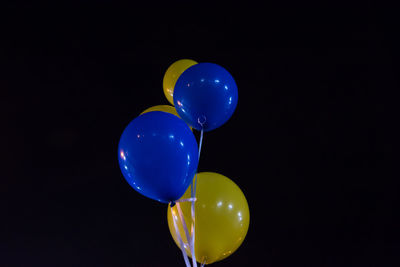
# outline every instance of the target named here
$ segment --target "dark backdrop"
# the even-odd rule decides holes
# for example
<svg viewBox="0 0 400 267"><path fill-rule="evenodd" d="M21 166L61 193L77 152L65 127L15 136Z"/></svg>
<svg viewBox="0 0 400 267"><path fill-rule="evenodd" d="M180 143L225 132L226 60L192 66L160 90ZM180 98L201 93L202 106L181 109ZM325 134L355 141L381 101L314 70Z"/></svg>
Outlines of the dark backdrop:
<svg viewBox="0 0 400 267"><path fill-rule="evenodd" d="M398 197L399 189L394 172L394 132L398 119L388 117L397 102L391 92L398 88L393 35L397 34L393 23L394 11L384 15L373 3L337 5L306 4L301 1L286 2L270 1L262 6L244 6L244 2L226 5L204 2L163 2L119 4L115 1L102 1L63 5L54 2L47 4L8 5L3 11L1 96L0 100L2 168L0 183L1 204L0 266L114 266L184 266L180 252L173 242L166 221L166 206L141 196L126 183L120 172L117 160L117 144L124 127L143 110L153 105L168 104L162 92L162 78L168 66L177 59L190 58L200 62L214 62L227 68L236 79L239 90L239 102L233 117L223 126L205 135L199 171L214 171L228 176L241 187L249 203L251 218L248 236L235 254L214 266L399 266Z"/></svg>

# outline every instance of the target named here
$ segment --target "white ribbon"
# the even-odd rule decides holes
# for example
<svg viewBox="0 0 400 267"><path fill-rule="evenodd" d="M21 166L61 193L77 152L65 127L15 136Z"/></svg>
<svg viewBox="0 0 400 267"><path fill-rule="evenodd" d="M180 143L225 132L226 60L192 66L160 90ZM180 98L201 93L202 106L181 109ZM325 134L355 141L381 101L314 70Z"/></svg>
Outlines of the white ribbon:
<svg viewBox="0 0 400 267"><path fill-rule="evenodd" d="M186 266L187 267L191 267L190 262L186 253L185 246L185 245L180 235L176 221L176 216L173 209L170 205L172 217L173 217L173 221L176 234L179 243L181 248L182 254L183 255Z"/></svg>
<svg viewBox="0 0 400 267"><path fill-rule="evenodd" d="M192 219L191 232L191 240L190 245L192 257L193 267L197 267L197 263L195 255L195 203L194 200L191 204L191 215ZM197 177L197 171L194 179L191 184L191 198L196 198ZM203 139L203 128L201 131L199 146L198 160L200 160L200 157ZM200 120L199 122L203 127L203 123L200 123Z"/></svg>
<svg viewBox="0 0 400 267"><path fill-rule="evenodd" d="M193 202L197 200L197 198L193 197L194 198L180 199L175 201L175 203L180 202Z"/></svg>
<svg viewBox="0 0 400 267"><path fill-rule="evenodd" d="M191 184L191 197L186 199L182 199L175 201L177 208L179 217L186 237L187 243L184 243L181 236L176 223L175 219L176 215L175 216L171 206L171 212L173 216L174 225L177 237L180 244L182 253L187 267L191 267L186 251L186 247L188 244L191 254L193 267L197 267L197 263L195 253L195 204L196 198L197 176L197 170L196 174ZM191 218L192 220L190 234L180 206L179 202L191 202ZM202 127L199 144L198 161L200 158L201 151L203 139L203 126L205 122L205 116L202 123L199 118L198 121ZM206 264L202 262L201 267L202 267Z"/></svg>
<svg viewBox="0 0 400 267"><path fill-rule="evenodd" d="M187 226L182 210L180 206L180 203L185 202L190 202L194 203L196 200L196 198L189 198L187 199L182 199L175 201L175 204L177 208L179 218L183 228L186 237L187 243L183 241L176 223L175 218L177 218L176 214L171 206L172 203L170 203L171 211L171 213L173 217L174 226L175 230L181 249L185 262L187 267L191 267L186 251L186 248L189 247L192 257L193 267L197 267L197 263L194 255L194 246L191 245L195 243L192 240L194 236L192 231L192 235L190 235ZM193 222L192 225L193 227Z"/></svg>

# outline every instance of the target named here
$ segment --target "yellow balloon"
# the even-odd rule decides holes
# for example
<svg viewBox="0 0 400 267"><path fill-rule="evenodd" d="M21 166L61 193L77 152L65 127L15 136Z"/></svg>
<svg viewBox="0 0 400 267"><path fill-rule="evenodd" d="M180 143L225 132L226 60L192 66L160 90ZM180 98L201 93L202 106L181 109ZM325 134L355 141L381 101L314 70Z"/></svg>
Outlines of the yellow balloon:
<svg viewBox="0 0 400 267"><path fill-rule="evenodd" d="M141 113L139 114L141 115L148 112L155 111L161 111L169 113L179 117L179 116L175 108L175 107L168 105L157 105L152 107L151 107L145 110Z"/></svg>
<svg viewBox="0 0 400 267"><path fill-rule="evenodd" d="M145 110L141 113L139 114L141 115L148 112L155 111L160 111L169 113L174 115L180 118L180 117L177 112L174 106L166 105L158 105L151 107ZM192 131L192 127L189 126L189 127Z"/></svg>
<svg viewBox="0 0 400 267"><path fill-rule="evenodd" d="M244 195L238 186L228 178L220 174L211 172L198 173L195 208L195 248L196 260L201 263L209 264L223 259L227 257L237 250L243 241L247 233L250 219L248 204ZM168 206L168 224L170 232L176 244L180 247L177 237L173 221L174 217L183 241L187 242L186 236L179 218L179 215L176 204L172 209ZM189 230L191 223L190 202L179 203ZM190 186L182 198L190 198ZM192 256L188 247L186 251L189 256Z"/></svg>
<svg viewBox="0 0 400 267"><path fill-rule="evenodd" d="M185 70L194 65L198 63L197 62L193 60L189 59L182 59L177 61L170 65L165 74L163 80L163 87L164 93L168 101L173 105L174 105L173 98L174 87L176 82L179 77Z"/></svg>

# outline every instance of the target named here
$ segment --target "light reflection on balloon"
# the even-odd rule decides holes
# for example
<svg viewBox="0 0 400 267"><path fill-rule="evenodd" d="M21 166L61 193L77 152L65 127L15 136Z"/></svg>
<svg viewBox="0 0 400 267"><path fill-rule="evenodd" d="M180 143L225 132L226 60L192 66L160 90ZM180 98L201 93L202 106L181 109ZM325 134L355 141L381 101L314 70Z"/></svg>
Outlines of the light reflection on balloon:
<svg viewBox="0 0 400 267"><path fill-rule="evenodd" d="M164 75L163 82L163 90L166 97L169 102L173 105L174 105L173 97L174 93L174 88L177 80L184 71L197 63L196 61L189 59L183 59L176 61L169 66Z"/></svg>
<svg viewBox="0 0 400 267"><path fill-rule="evenodd" d="M118 157L121 170L127 182L144 196L166 203L176 200L181 197L189 186L197 168L198 160L198 146L195 137L185 122L180 119L176 116L166 112L155 111L151 111L137 117L126 127L120 139ZM184 148L180 145L184 143Z"/></svg>
<svg viewBox="0 0 400 267"><path fill-rule="evenodd" d="M190 67L182 73L176 82L174 90L174 103L177 111L181 118L192 127L198 130L210 131L219 127L229 120L235 110L238 98L238 93L236 84L229 72L219 65L211 63L200 63ZM205 118L204 123L199 123L199 118Z"/></svg>
<svg viewBox="0 0 400 267"><path fill-rule="evenodd" d="M246 235L249 224L249 211L247 201L239 187L228 178L222 175L215 173L206 172L197 174L197 187L195 207L196 211L195 220L195 246L196 260L200 262L204 260L208 264L224 259L234 252L240 245L243 241ZM173 223L173 215L176 214L176 207L173 207L171 212L171 208L168 209L168 225L172 236L179 247L179 244ZM186 202L180 204L186 224L190 227L191 223L190 203ZM182 223L178 219L177 223L180 234L184 242L186 242L186 237L182 227ZM181 198L190 198L190 187ZM187 255L191 255L189 249L186 249Z"/></svg>

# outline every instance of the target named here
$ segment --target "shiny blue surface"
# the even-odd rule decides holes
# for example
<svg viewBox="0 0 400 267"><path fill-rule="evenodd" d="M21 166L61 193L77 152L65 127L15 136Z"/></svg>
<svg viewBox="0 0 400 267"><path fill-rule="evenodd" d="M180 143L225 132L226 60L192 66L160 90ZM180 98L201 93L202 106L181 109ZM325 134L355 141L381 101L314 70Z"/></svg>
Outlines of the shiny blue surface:
<svg viewBox="0 0 400 267"><path fill-rule="evenodd" d="M137 191L145 196L159 201L165 203L179 199L185 192L189 186L196 171L198 163L198 147L195 137L190 129L183 120L174 115L168 113L157 111L143 114L131 121L122 134L119 142L118 155L119 164L123 175L128 183Z"/></svg>
<svg viewBox="0 0 400 267"><path fill-rule="evenodd" d="M191 126L198 130L210 131L219 127L229 120L233 113L237 105L238 97L238 93L237 86L233 78L227 70L217 64L211 63L200 63L190 67L182 73L175 84L174 93L174 104L179 116Z"/></svg>

